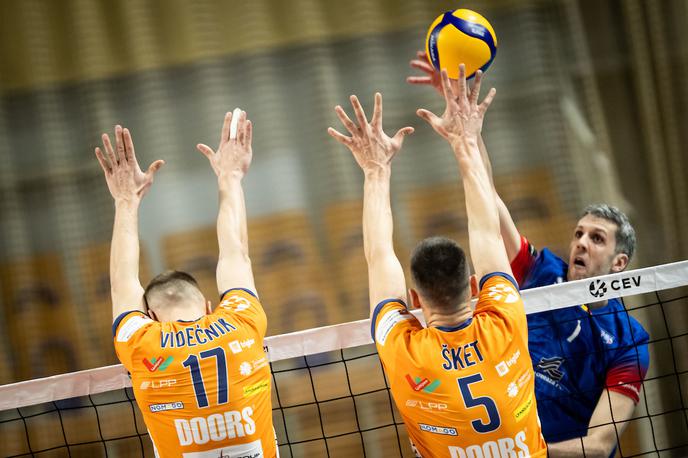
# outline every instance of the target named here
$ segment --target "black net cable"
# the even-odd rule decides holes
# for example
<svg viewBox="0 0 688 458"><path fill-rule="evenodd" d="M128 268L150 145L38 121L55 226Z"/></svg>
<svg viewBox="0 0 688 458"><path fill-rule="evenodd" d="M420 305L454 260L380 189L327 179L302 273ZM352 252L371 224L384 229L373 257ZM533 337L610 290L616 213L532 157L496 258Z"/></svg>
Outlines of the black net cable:
<svg viewBox="0 0 688 458"><path fill-rule="evenodd" d="M359 420L359 415L358 410L356 406L356 398L354 395L353 400L353 405L356 424L360 438L363 452L363 456L366 457L365 442L361 428ZM349 392L353 394L353 390L352 390L347 361L344 355L343 349L340 349L339 353L344 365Z"/></svg>

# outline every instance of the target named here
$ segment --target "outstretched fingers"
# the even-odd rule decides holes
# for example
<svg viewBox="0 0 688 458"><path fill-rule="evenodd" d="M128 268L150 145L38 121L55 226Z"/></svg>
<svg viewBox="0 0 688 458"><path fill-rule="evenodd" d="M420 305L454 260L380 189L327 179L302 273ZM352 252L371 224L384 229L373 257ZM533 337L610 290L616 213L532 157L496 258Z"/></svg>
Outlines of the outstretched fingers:
<svg viewBox="0 0 688 458"><path fill-rule="evenodd" d="M458 84L458 93L454 96L462 98L467 96L466 72L464 63L459 65Z"/></svg>
<svg viewBox="0 0 688 458"><path fill-rule="evenodd" d="M197 144L196 146L197 150L205 156L206 156L210 161L215 153L213 149L208 146L204 144Z"/></svg>
<svg viewBox="0 0 688 458"><path fill-rule="evenodd" d="M358 131L358 129L351 119L348 116L344 110L339 104L335 108L335 112L342 123L349 132L353 135Z"/></svg>
<svg viewBox="0 0 688 458"><path fill-rule="evenodd" d="M220 144L222 144L229 140L230 134L230 128L232 120L232 112L226 112L224 119L223 124L221 131Z"/></svg>
<svg viewBox="0 0 688 458"><path fill-rule="evenodd" d="M249 147L251 147L252 141L252 129L253 131L252 123L249 119L245 124L245 145Z"/></svg>
<svg viewBox="0 0 688 458"><path fill-rule="evenodd" d="M330 136L340 143L348 147L350 147L353 143L353 139L342 134L333 128L332 127L328 127L327 131Z"/></svg>
<svg viewBox="0 0 688 458"><path fill-rule="evenodd" d="M361 104L359 100L356 95L351 95L350 98L351 103L354 109L355 114L360 128L363 129L368 123L365 113Z"/></svg>
<svg viewBox="0 0 688 458"><path fill-rule="evenodd" d="M396 144L398 149L399 148L400 148L406 136L411 134L415 131L413 127L405 127L400 129L399 129L392 139L392 142Z"/></svg>
<svg viewBox="0 0 688 458"><path fill-rule="evenodd" d="M105 151L111 170L117 165L117 160L110 140L108 134L103 133L101 137Z"/></svg>
<svg viewBox="0 0 688 458"><path fill-rule="evenodd" d="M101 167L106 175L107 175L113 172L109 164L102 151L99 147L95 147L95 154L99 162Z"/></svg>
<svg viewBox="0 0 688 458"><path fill-rule="evenodd" d="M371 124L377 128L381 128L382 122L382 113L383 109L382 104L382 97L380 93L376 91L374 99L374 109L373 116Z"/></svg>
<svg viewBox="0 0 688 458"><path fill-rule="evenodd" d="M418 109L416 113L419 117L423 119L439 134L444 137L445 137L449 134L442 125L442 121L440 117L429 111L425 109Z"/></svg>
<svg viewBox="0 0 688 458"><path fill-rule="evenodd" d="M123 135L123 130L121 126L117 125L115 129L115 142L117 156L116 156L118 164L122 164L126 162L125 149Z"/></svg>
<svg viewBox="0 0 688 458"><path fill-rule="evenodd" d="M495 88L491 88L490 90L483 101L479 106L479 109L482 114L484 114L490 106L496 95L496 90Z"/></svg>
<svg viewBox="0 0 688 458"><path fill-rule="evenodd" d="M477 104L478 102L481 85L483 76L483 72L480 70L478 70L475 76L474 83L469 95L469 102L472 104Z"/></svg>
<svg viewBox="0 0 688 458"><path fill-rule="evenodd" d="M135 155L135 151L131 134L128 128L123 128L123 135L125 155L127 162L134 162L136 159Z"/></svg>

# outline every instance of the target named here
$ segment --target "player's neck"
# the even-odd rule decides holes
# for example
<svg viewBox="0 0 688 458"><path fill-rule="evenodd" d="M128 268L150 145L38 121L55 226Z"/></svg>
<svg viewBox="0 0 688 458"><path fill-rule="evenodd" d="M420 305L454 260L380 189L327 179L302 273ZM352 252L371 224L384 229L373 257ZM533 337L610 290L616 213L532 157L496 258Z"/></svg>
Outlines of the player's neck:
<svg viewBox="0 0 688 458"><path fill-rule="evenodd" d="M426 321L427 327L455 327L462 324L472 317L473 314L469 304L462 304L459 308L451 311L427 307L423 308L424 316Z"/></svg>

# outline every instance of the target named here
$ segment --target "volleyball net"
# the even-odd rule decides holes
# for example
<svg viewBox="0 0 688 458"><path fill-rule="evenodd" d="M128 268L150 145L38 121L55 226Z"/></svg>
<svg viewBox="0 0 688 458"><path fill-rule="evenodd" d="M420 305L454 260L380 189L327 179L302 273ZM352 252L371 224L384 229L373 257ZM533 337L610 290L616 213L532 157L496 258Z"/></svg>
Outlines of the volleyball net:
<svg viewBox="0 0 688 458"><path fill-rule="evenodd" d="M267 337L265 347L271 363L273 387L273 420L282 457L413 457L402 420L397 411L371 338L369 319ZM619 442L616 456L629 457L652 456L686 456L688 450L688 261L669 264L523 291L527 314L558 309L618 297L622 300L630 316L638 320L649 333L650 366L640 396L640 401ZM151 442L134 398L128 373L121 365L116 365L0 386L0 457L34 456L45 457L71 456L98 457L154 456Z"/></svg>

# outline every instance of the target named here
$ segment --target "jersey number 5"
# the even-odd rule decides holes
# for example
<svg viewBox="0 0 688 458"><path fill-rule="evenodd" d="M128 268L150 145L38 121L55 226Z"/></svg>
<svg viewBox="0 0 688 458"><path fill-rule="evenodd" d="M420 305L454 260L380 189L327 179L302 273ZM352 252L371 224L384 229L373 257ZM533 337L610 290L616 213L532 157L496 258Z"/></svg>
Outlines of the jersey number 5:
<svg viewBox="0 0 688 458"><path fill-rule="evenodd" d="M225 352L222 347L217 347L198 353L201 359L213 357L216 359L217 379L218 385L217 389L218 397L217 404L223 404L228 402L228 378ZM189 368L191 373L194 389L198 406L200 408L208 407L209 404L202 374L200 368L198 356L192 354L183 362L183 366Z"/></svg>
<svg viewBox="0 0 688 458"><path fill-rule="evenodd" d="M488 422L484 424L481 419L472 420L471 424L474 430L479 433L488 433L493 431L500 427L501 421L498 410L494 401L489 397L484 396L480 397L473 397L470 388L471 384L483 381L482 374L474 374L462 378L458 378L457 380L463 401L466 408L470 408L479 406L483 406L487 412L488 416Z"/></svg>

